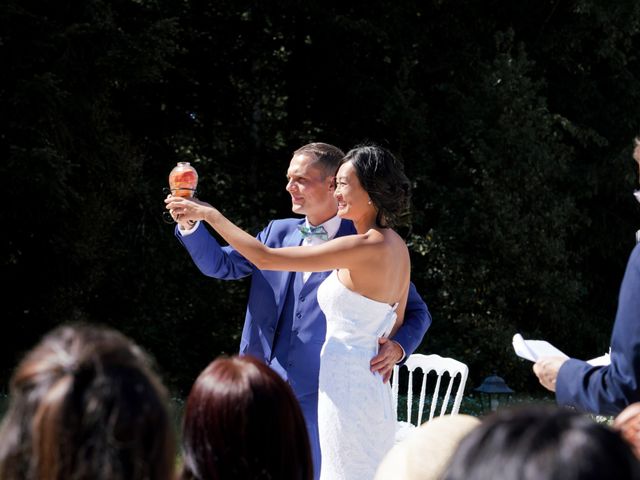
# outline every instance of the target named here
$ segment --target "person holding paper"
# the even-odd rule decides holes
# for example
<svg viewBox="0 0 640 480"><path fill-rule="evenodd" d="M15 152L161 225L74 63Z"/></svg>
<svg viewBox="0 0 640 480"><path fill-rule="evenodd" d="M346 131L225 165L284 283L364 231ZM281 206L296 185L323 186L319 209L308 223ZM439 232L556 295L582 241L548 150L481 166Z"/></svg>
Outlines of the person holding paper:
<svg viewBox="0 0 640 480"><path fill-rule="evenodd" d="M640 244L637 244L630 255L620 289L618 308L612 334L610 359L612 363L602 366L593 366L586 362L559 356L541 358L532 366L543 387L555 392L558 404L576 407L581 410L604 415L617 415L629 404L640 401ZM637 161L640 173L640 138L636 137L633 158ZM640 201L640 195L636 194L636 198Z"/></svg>

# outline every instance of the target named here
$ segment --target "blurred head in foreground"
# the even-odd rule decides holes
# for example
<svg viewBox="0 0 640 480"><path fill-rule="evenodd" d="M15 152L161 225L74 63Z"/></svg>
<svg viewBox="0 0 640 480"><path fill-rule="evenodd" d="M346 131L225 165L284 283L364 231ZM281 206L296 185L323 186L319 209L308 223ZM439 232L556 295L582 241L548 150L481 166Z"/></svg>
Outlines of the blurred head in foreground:
<svg viewBox="0 0 640 480"><path fill-rule="evenodd" d="M487 418L460 443L443 478L447 480L583 480L610 478L621 480L640 478L640 465L627 444L618 433L584 415L555 407L528 407L519 409L503 410Z"/></svg>
<svg viewBox="0 0 640 480"><path fill-rule="evenodd" d="M622 411L614 420L613 427L619 431L623 437L631 446L636 457L640 459L640 402L636 402L631 404Z"/></svg>
<svg viewBox="0 0 640 480"><path fill-rule="evenodd" d="M21 361L11 378L9 407L0 428L0 479L41 480L86 479L105 480L171 479L174 473L175 451L174 437L165 389L151 367L149 358L138 346L117 331L88 325L61 326L48 334Z"/></svg>
<svg viewBox="0 0 640 480"><path fill-rule="evenodd" d="M480 420L472 416L461 414L436 417L420 426L404 440L393 447L385 457L377 471L375 480L436 480L440 478L458 444L466 435L480 424Z"/></svg>
<svg viewBox="0 0 640 480"><path fill-rule="evenodd" d="M289 385L271 369L261 362L249 356L237 356L230 358L217 358L197 378L187 399L183 427L183 450L184 464L182 479L216 480L241 479L307 480L314 478L308 436L302 412Z"/></svg>

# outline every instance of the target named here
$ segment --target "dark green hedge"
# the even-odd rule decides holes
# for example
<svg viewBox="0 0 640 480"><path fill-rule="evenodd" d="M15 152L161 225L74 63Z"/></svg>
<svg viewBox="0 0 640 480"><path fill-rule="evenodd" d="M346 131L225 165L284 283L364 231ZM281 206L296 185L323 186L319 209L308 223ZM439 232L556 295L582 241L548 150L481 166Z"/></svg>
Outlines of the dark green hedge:
<svg viewBox="0 0 640 480"><path fill-rule="evenodd" d="M248 283L218 281L201 276L161 219L166 176L176 161L192 161L201 174L201 194L254 233L272 217L290 215L283 174L294 149L309 141L326 141L347 149L364 139L379 142L398 154L414 182L412 229L407 233L413 254L413 278L433 313L434 323L420 350L454 356L471 366L471 388L495 370L518 390L537 388L527 365L516 360L509 343L514 332L548 339L578 358L600 355L607 347L621 275L638 225L638 208L630 195L637 177L629 153L640 122L640 65L638 61L640 6L636 1L444 1L318 2L97 0L79 1L6 0L0 7L0 143L3 152L2 263L4 319L0 360L4 383L20 355L50 328L64 321L83 319L117 327L151 350L171 387L184 394L199 371L218 354L237 351Z"/></svg>

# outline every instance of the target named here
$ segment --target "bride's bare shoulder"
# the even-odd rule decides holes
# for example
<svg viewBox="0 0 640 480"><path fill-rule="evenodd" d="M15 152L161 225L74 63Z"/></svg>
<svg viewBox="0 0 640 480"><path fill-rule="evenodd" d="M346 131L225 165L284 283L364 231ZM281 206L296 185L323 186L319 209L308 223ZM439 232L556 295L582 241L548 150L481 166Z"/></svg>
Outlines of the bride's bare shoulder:
<svg viewBox="0 0 640 480"><path fill-rule="evenodd" d="M386 240L396 245L404 245L406 248L406 243L404 239L394 230L390 228L384 230L384 233Z"/></svg>

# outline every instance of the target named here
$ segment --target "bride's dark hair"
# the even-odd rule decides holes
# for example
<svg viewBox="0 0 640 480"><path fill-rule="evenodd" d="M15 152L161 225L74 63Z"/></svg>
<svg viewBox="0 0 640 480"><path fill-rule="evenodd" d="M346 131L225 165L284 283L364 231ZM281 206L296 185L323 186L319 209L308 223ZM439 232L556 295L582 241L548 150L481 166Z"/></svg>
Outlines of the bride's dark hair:
<svg viewBox="0 0 640 480"><path fill-rule="evenodd" d="M361 184L369 196L373 204L377 209L376 225L382 228L393 227L399 224L399 219L408 212L409 206L411 184L404 172L402 164L396 159L392 153L381 147L374 145L358 145L349 151L344 158L342 164L351 161L357 176Z"/></svg>

